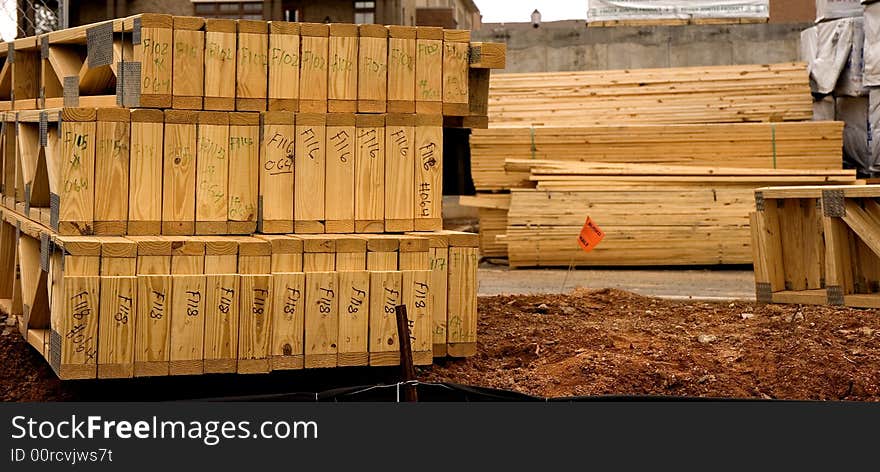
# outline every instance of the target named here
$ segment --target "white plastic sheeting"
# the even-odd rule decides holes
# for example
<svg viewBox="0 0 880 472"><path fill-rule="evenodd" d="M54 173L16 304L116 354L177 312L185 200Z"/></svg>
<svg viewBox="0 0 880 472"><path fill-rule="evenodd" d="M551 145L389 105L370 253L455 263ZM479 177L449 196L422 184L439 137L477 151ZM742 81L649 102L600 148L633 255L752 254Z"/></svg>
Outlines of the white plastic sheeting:
<svg viewBox="0 0 880 472"><path fill-rule="evenodd" d="M817 42L813 59L809 67L813 92L821 94L827 94L833 91L844 68L849 60L854 34L854 21L850 19L843 19L819 24L815 27L817 31Z"/></svg>
<svg viewBox="0 0 880 472"><path fill-rule="evenodd" d="M835 121L835 98L829 95L813 101L813 121Z"/></svg>
<svg viewBox="0 0 880 472"><path fill-rule="evenodd" d="M602 21L670 19L712 18L769 18L769 0L587 0L587 22Z"/></svg>
<svg viewBox="0 0 880 472"><path fill-rule="evenodd" d="M865 44L869 46L864 49L864 70L863 81L866 86L880 86L880 3L873 3L864 6L864 22Z"/></svg>
<svg viewBox="0 0 880 472"><path fill-rule="evenodd" d="M843 139L844 143L844 161L861 172L869 174L880 171L878 164L876 144L876 125L880 116L880 103L871 103L870 95L875 95L875 99L880 99L880 95L872 93L866 97L839 97L835 99L836 119L845 122Z"/></svg>
<svg viewBox="0 0 880 472"><path fill-rule="evenodd" d="M816 0L816 11L817 13L816 22L819 22L834 19L862 16L862 7L859 0Z"/></svg>
<svg viewBox="0 0 880 472"><path fill-rule="evenodd" d="M871 88L869 94L869 114L868 127L870 134L869 143L871 154L870 165L864 169L865 173L872 174L880 174L880 89Z"/></svg>
<svg viewBox="0 0 880 472"><path fill-rule="evenodd" d="M810 77L810 86L812 92L817 92L817 85L812 75L812 69L817 54L818 40L818 27L814 26L802 31L800 35L799 52L799 61L807 63L807 70Z"/></svg>
<svg viewBox="0 0 880 472"><path fill-rule="evenodd" d="M864 46L865 42L864 23L863 18L857 17L845 21L850 21L853 29L852 35L851 48L850 52L838 79L833 93L838 96L844 95L851 96L863 96L868 94L868 90L863 81L865 64L864 55Z"/></svg>

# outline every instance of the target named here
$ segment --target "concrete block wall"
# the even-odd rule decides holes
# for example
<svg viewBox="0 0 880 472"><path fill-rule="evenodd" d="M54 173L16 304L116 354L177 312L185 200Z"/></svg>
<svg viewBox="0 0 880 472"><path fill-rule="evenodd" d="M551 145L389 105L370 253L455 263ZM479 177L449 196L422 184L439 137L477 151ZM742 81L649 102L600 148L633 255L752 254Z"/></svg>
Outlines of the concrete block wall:
<svg viewBox="0 0 880 472"><path fill-rule="evenodd" d="M527 23L503 24L484 24L481 29L472 33L473 41L498 41L507 43L507 68L503 72L530 72L700 66L766 63L796 61L798 57L800 31L811 25L807 23L625 27L586 27L583 21L544 22L538 29Z"/></svg>

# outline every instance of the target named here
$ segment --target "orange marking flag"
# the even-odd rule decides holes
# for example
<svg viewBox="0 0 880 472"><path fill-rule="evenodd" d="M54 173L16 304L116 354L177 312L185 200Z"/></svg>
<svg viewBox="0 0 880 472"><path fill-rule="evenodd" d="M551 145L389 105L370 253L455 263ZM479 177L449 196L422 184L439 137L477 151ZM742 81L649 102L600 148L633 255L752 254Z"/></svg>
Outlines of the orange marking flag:
<svg viewBox="0 0 880 472"><path fill-rule="evenodd" d="M589 252L595 248L604 238L605 234L592 220L590 217L588 217L578 237L578 243L585 252Z"/></svg>

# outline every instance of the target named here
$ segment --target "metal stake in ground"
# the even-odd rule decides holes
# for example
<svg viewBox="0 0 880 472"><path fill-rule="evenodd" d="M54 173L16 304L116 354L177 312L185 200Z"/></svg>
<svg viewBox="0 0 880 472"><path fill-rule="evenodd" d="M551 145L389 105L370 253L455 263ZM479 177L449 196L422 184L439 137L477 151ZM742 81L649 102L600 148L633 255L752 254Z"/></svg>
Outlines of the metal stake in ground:
<svg viewBox="0 0 880 472"><path fill-rule="evenodd" d="M410 383L416 379L411 346L411 336L409 324L407 316L407 310L405 305L400 305L395 308L396 315L398 336L400 348L400 361L404 385L404 397L406 402L418 402L416 387Z"/></svg>

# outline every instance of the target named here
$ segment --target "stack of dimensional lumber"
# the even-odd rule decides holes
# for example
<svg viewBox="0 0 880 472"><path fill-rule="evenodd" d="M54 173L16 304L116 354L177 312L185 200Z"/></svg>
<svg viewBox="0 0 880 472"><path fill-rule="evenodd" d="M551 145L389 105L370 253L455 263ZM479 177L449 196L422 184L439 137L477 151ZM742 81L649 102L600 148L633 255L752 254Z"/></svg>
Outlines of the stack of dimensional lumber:
<svg viewBox="0 0 880 472"><path fill-rule="evenodd" d="M400 362L395 306L407 305L415 364L430 364L434 355L470 356L476 351L476 235L445 231L387 235L286 235L185 237L181 236L58 236L45 227L5 209L0 227L0 301L4 310L18 317L23 336L47 359L61 379L266 372L277 370L360 365L394 365ZM17 263L21 277L15 278Z"/></svg>
<svg viewBox="0 0 880 472"><path fill-rule="evenodd" d="M635 163L778 169L840 169L843 122L802 122L766 123L642 125L613 125L566 127L510 128L494 128L473 131L470 142L473 180L478 191L491 191L515 188L528 179L528 173L505 172L504 159L549 159L563 161Z"/></svg>
<svg viewBox="0 0 880 472"><path fill-rule="evenodd" d="M3 128L1 139L3 205L64 235L172 235L276 233L327 233L427 231L441 229L443 126L441 115L265 112L223 112L111 108L66 108L40 111L0 112Z"/></svg>
<svg viewBox="0 0 880 472"><path fill-rule="evenodd" d="M157 14L142 14L0 43L0 110L20 110L60 107L102 107L120 105L128 107L252 111L278 110L311 112L426 113L458 117L450 125L485 125L486 103L490 68L504 68L505 50L503 44L470 43L470 31L428 27L272 22L252 20L208 19Z"/></svg>
<svg viewBox="0 0 880 472"><path fill-rule="evenodd" d="M628 70L509 74L497 74L490 79L489 117L493 127L521 126L584 126L633 123L652 124L685 123L717 123L809 120L812 116L812 104L805 63Z"/></svg>
<svg viewBox="0 0 880 472"><path fill-rule="evenodd" d="M880 308L880 185L864 185L860 186L759 188L755 193L756 212L751 214L751 223L755 268L756 294L759 302L772 303L822 304Z"/></svg>
<svg viewBox="0 0 880 472"><path fill-rule="evenodd" d="M567 266L614 266L748 264L750 260L748 221L753 189L767 185L847 184L856 182L855 172L850 170L778 170L622 164L578 163L551 161L509 160L506 167L515 171L528 171L537 188L511 190L505 233L501 238L507 246L510 267ZM574 240L588 215L606 232L605 240L591 253L583 253Z"/></svg>

